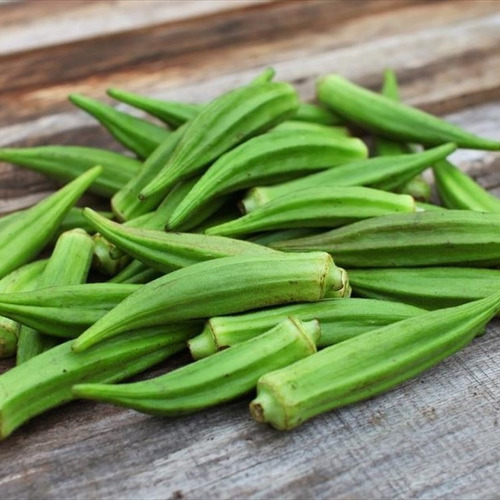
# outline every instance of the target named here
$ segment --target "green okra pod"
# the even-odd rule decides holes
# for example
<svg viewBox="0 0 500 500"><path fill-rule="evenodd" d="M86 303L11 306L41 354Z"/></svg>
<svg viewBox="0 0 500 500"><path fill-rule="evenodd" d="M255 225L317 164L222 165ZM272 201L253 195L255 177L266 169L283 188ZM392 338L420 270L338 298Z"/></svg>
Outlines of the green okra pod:
<svg viewBox="0 0 500 500"><path fill-rule="evenodd" d="M314 227L336 227L348 224L363 219L399 212L415 212L415 202L413 198L407 195L401 195L364 187L341 187L337 188L321 187L316 187L293 192L277 198L257 208L248 214L238 219L207 229L206 234L234 237L256 232L293 228Z"/></svg>
<svg viewBox="0 0 500 500"><path fill-rule="evenodd" d="M83 209L78 207L72 207L61 222L58 228L57 237L64 232L73 229L80 228L89 233L93 231L93 226L91 226L83 215ZM0 234L7 225L9 223L14 221L18 218L21 218L28 209L24 209L10 214L6 216L0 217ZM114 216L111 212L103 211L97 211L102 216L110 219Z"/></svg>
<svg viewBox="0 0 500 500"><path fill-rule="evenodd" d="M80 229L75 229L64 233L58 238L55 247L39 280L38 285L41 289L58 285L76 285L86 282L91 263L94 249L94 243L91 237L84 231ZM44 351L55 345L56 341L40 332L23 325L20 330L17 354L17 364L21 364Z"/></svg>
<svg viewBox="0 0 500 500"><path fill-rule="evenodd" d="M77 338L73 349L78 352L86 349L106 338L137 328L210 317L215 315L228 314L269 306L290 303L316 301L338 291L345 286L345 271L336 267L330 255L325 253L290 254L268 253L260 255L244 255L222 258L195 264L173 272L147 284L126 299Z"/></svg>
<svg viewBox="0 0 500 500"><path fill-rule="evenodd" d="M333 113L329 110L318 105L306 103L300 103L296 114L289 119L302 122L319 124L324 125L339 125L344 123L344 121L340 116Z"/></svg>
<svg viewBox="0 0 500 500"><path fill-rule="evenodd" d="M141 192L141 197L145 199L161 192L165 194L177 182L196 174L223 154L251 137L262 133L288 118L296 112L298 105L297 95L291 84L270 82L256 85L249 85L227 92L204 106L201 112L186 125L186 129L181 140L163 169Z"/></svg>
<svg viewBox="0 0 500 500"><path fill-rule="evenodd" d="M115 246L100 234L95 234L93 238L94 242L94 248L92 265L93 269L106 276L112 277L116 275L129 263L130 259L127 255L124 255L114 252Z"/></svg>
<svg viewBox="0 0 500 500"><path fill-rule="evenodd" d="M111 201L113 211L120 220L128 220L133 219L157 208L164 198L164 193L150 197L146 200L140 200L139 195L143 188L157 176L169 159L182 138L186 127L181 127L166 138L160 144L150 155L146 160L141 168L113 197Z"/></svg>
<svg viewBox="0 0 500 500"><path fill-rule="evenodd" d="M306 173L321 170L368 156L366 145L361 140L353 138L339 138L334 134L320 133L312 131L289 131L283 130L261 135L247 141L219 158L202 176L199 181L180 203L170 218L168 224L169 229L175 229L187 218L197 211L208 201L218 196L252 186L256 183L275 183L302 175Z"/></svg>
<svg viewBox="0 0 500 500"><path fill-rule="evenodd" d="M405 183L398 188L395 192L412 196L415 200L419 200L424 202L428 202L431 197L431 187L429 183L421 176L417 176Z"/></svg>
<svg viewBox="0 0 500 500"><path fill-rule="evenodd" d="M73 393L78 397L101 400L132 408L142 412L161 415L172 416L198 411L235 398L251 391L262 374L302 359L316 352L316 343L320 335L319 323L315 320L304 324L294 318L288 318L266 333L209 357L190 364L159 377L147 381L120 385L82 384L74 386Z"/></svg>
<svg viewBox="0 0 500 500"><path fill-rule="evenodd" d="M265 245L267 246L274 242L286 241L287 240L294 239L321 233L323 230L316 228L295 228L291 229L288 229L276 231L272 231L260 233L254 236L250 236L247 240L260 245Z"/></svg>
<svg viewBox="0 0 500 500"><path fill-rule="evenodd" d="M489 296L500 289L500 271L495 269L487 269L448 267L433 267L431 268L360 269L354 269L349 272L350 281L355 292L360 296L398 301L429 309L434 309L454 306Z"/></svg>
<svg viewBox="0 0 500 500"><path fill-rule="evenodd" d="M445 210L391 215L365 220L321 234L294 240L272 243L271 247L285 251L323 251L331 253L335 258L336 263L347 268L443 266L460 265L476 267L491 267L500 265L500 215L496 214L461 210Z"/></svg>
<svg viewBox="0 0 500 500"><path fill-rule="evenodd" d="M394 190L402 180L409 180L434 162L444 158L456 149L455 144L447 144L419 153L408 154L389 157L381 157L353 162L287 182L271 186L258 187L251 189L241 203L247 213L275 198L303 189L329 186L333 187L342 186L367 186L385 190Z"/></svg>
<svg viewBox="0 0 500 500"><path fill-rule="evenodd" d="M101 149L77 146L41 146L29 148L6 148L0 149L0 161L7 161L45 174L62 182L68 182L83 174L91 168L97 165L102 167L102 172L89 189L92 192L106 197L110 197L119 190L138 172L141 165L138 161L120 154Z"/></svg>
<svg viewBox="0 0 500 500"><path fill-rule="evenodd" d="M28 420L52 408L73 400L72 386L77 383L92 382L106 383L117 382L137 374L158 363L185 348L185 341L196 331L184 325L174 325L149 331L134 332L119 338L103 343L99 347L80 354L73 353L71 349L71 340L59 345L0 375L0 439L5 438Z"/></svg>
<svg viewBox="0 0 500 500"><path fill-rule="evenodd" d="M318 347L323 347L335 344L374 329L422 314L425 310L405 304L388 301L356 298L357 299L326 299L313 303L296 304L231 316L224 316L212 318L207 321L202 332L188 342L190 351L194 359L200 359L259 335L263 333L290 316L296 317L302 321L319 320L321 327L321 336L318 342Z"/></svg>
<svg viewBox="0 0 500 500"><path fill-rule="evenodd" d="M77 94L70 94L69 99L71 102L96 118L111 134L114 138L128 149L134 152L139 158L147 158L171 133L163 127L154 124L148 121L117 110L112 107L90 98Z"/></svg>
<svg viewBox="0 0 500 500"><path fill-rule="evenodd" d="M200 112L202 105L196 104L191 104L157 99L129 92L120 89L112 88L107 90L108 95L117 100L125 103L131 106L142 110L161 120L170 126L176 128L191 120Z"/></svg>
<svg viewBox="0 0 500 500"><path fill-rule="evenodd" d="M451 209L461 209L500 213L500 200L488 192L467 175L461 171L447 160L437 161L433 168L435 183L440 197L445 206Z"/></svg>
<svg viewBox="0 0 500 500"><path fill-rule="evenodd" d="M280 370L268 373L259 379L257 386L257 397L250 405L251 414L258 422L268 422L278 429L287 430L295 427L318 414L369 398L388 390L428 369L467 345L483 329L486 324L500 309L500 292L484 299L455 307L425 313L418 316L418 321L411 318L374 330L322 350L308 359L302 360Z"/></svg>
<svg viewBox="0 0 500 500"><path fill-rule="evenodd" d="M452 142L463 148L492 150L496 151L500 150L500 142L480 137L466 131L459 127L420 110L406 105L354 84L338 75L328 75L318 80L317 91L319 100L347 120L379 135L398 140L431 146Z"/></svg>
<svg viewBox="0 0 500 500"><path fill-rule="evenodd" d="M133 260L118 273L109 280L109 283L136 284L145 284L158 278L163 274L158 271L149 267L137 260Z"/></svg>
<svg viewBox="0 0 500 500"><path fill-rule="evenodd" d="M126 298L138 290L143 285L133 284L103 283L93 283L80 285L62 286L54 286L21 293L0 293L0 314L19 322L48 335L64 338L73 338L86 329L115 307Z"/></svg>
<svg viewBox="0 0 500 500"><path fill-rule="evenodd" d="M107 91L108 95L133 107L143 110L161 120L173 128L177 128L196 117L202 109L203 104L195 104L170 101L148 97L114 88ZM274 78L275 72L273 68L267 68L249 83L253 85L270 82Z"/></svg>
<svg viewBox="0 0 500 500"><path fill-rule="evenodd" d="M29 291L36 288L40 276L45 268L47 260L40 260L23 266L10 273L0 280L0 294ZM13 356L16 352L20 327L19 323L6 317L0 316L0 358Z"/></svg>
<svg viewBox="0 0 500 500"><path fill-rule="evenodd" d="M71 208L80 197L98 177L103 170L99 167L91 169L70 183L26 211L13 222L7 225L2 232L2 241L0 245L0 278L25 263L33 259L55 235L62 221Z"/></svg>
<svg viewBox="0 0 500 500"><path fill-rule="evenodd" d="M424 202L420 202L416 202L417 211L442 211L446 210L446 207L429 203Z"/></svg>
<svg viewBox="0 0 500 500"><path fill-rule="evenodd" d="M187 233L171 233L127 227L107 220L89 208L84 210L86 216L99 232L111 242L129 255L151 267L165 273L203 261L233 255L275 253L275 251L264 246L244 241L221 237Z"/></svg>

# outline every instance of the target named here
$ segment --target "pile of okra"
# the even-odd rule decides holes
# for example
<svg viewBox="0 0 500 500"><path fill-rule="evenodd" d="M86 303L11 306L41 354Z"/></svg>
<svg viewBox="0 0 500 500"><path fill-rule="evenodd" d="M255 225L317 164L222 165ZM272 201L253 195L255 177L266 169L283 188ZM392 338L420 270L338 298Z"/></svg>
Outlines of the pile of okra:
<svg viewBox="0 0 500 500"><path fill-rule="evenodd" d="M381 92L368 90L334 73L317 79L317 103L303 103L292 85L278 80L269 68L252 80L201 105L161 100L110 88L109 96L142 112L127 112L81 95L69 95L71 102L94 117L127 150L122 154L92 147L52 146L0 149L0 160L36 170L63 182L59 190L32 207L0 218L0 357L16 356L16 365L0 376L0 437L6 437L31 418L77 397L98 400L152 414L176 416L201 410L243 396L249 397L251 417L281 430L291 429L320 413L376 396L421 373L471 342L500 310L500 201L446 159L458 148L500 151L500 142L477 136L457 126L401 102L394 72L386 71ZM192 361L156 377L120 384L183 350L189 350ZM109 213L75 206L86 190L109 200ZM432 169L440 205L430 203L430 186L421 174L427 169Z"/></svg>

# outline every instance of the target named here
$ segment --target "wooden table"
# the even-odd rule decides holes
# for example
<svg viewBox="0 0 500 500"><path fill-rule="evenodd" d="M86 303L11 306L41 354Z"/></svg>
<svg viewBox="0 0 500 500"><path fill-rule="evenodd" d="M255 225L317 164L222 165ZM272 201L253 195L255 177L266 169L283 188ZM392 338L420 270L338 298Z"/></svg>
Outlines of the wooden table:
<svg viewBox="0 0 500 500"><path fill-rule="evenodd" d="M246 82L265 66L274 65L280 78L294 83L306 99L313 97L315 76L335 71L373 88L379 88L383 68L393 67L399 76L404 100L442 115L474 132L500 139L500 2L495 0L422 1L402 0L221 1L82 0L3 3L0 9L0 145L85 144L118 148L92 120L70 106L65 97L72 91L103 99L108 85L167 98L203 102L231 87ZM253 422L247 412L247 399L193 416L167 420L105 405L75 402L33 420L0 445L0 498L358 498L492 498L500 496L500 431L498 421L500 393L500 324L494 321L485 336L434 369L381 397L318 417L292 433L281 433ZM0 213L30 205L55 187L41 175L0 164ZM460 150L453 158L483 185L500 195L499 154Z"/></svg>

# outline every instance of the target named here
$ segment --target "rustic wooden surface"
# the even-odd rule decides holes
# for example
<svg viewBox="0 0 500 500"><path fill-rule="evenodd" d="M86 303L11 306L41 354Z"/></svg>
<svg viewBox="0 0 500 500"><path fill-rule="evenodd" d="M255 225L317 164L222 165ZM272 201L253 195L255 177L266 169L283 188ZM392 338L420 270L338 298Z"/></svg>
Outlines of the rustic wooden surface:
<svg viewBox="0 0 500 500"><path fill-rule="evenodd" d="M425 1L401 0L221 1L43 1L0 3L0 146L56 143L97 145L120 149L93 121L67 104L66 95L73 90L104 99L105 87L114 86L164 97L202 102L235 85L247 81L265 66L274 65L279 77L296 84L304 98L312 98L316 75L336 71L365 85L378 87L383 67L393 67L400 78L403 98L478 133L500 140L500 4L497 0ZM37 418L0 445L0 498L359 498L499 498L500 438L498 423L500 392L500 323L494 320L483 337L436 368L385 395L317 418L295 431L284 435L250 420L247 410L247 399L196 415L168 421L105 405L75 402ZM54 183L37 174L0 164L0 214L30 205L54 188ZM455 162L500 197L500 154L461 150L454 155ZM0 371L10 365L3 361Z"/></svg>

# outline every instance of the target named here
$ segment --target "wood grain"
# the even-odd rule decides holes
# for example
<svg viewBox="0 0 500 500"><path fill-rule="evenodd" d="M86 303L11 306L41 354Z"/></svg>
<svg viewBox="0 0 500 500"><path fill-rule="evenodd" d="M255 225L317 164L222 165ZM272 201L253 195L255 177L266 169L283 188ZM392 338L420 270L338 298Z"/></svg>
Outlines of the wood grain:
<svg viewBox="0 0 500 500"><path fill-rule="evenodd" d="M326 72L338 72L372 88L379 88L383 67L394 67L400 80L404 100L440 114L471 131L500 140L500 13L497 0L463 1L374 0L242 1L47 1L0 4L0 145L79 144L120 149L118 145L85 114L72 108L65 99L72 90L103 99L106 87L115 86L164 98L203 102L252 78L262 68L273 64L280 78L294 83L305 100L313 98L315 77ZM187 498L353 498L450 498L487 499L500 497L500 435L498 424L500 393L499 319L490 324L487 334L434 369L383 396L318 417L292 433L280 433L251 421L247 409L248 398L203 413L177 419L161 419L102 404L75 402L33 420L0 445L0 497L5 498ZM40 175L0 163L0 213L28 206L53 190L56 184ZM460 149L451 159L494 193L500 196L500 154ZM151 372L158 373L187 360L184 355ZM9 367L11 362L1 361L0 371Z"/></svg>

